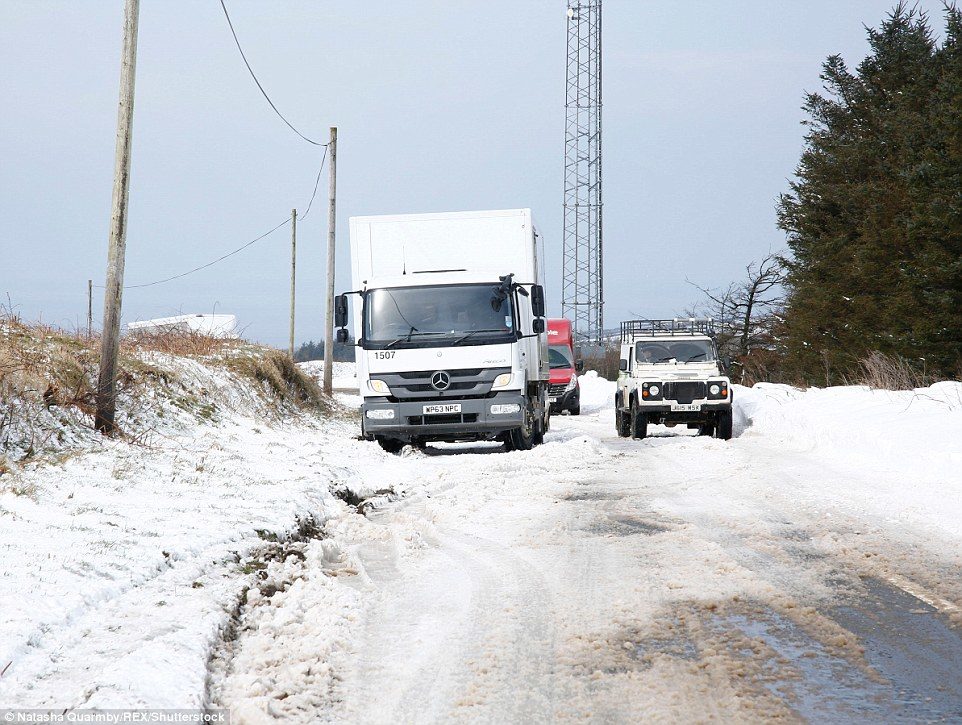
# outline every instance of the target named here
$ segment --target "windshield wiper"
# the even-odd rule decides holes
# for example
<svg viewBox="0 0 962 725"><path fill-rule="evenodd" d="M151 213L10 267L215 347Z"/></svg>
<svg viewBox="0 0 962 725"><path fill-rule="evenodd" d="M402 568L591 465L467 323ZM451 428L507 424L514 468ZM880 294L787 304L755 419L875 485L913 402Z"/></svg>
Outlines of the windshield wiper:
<svg viewBox="0 0 962 725"><path fill-rule="evenodd" d="M708 354L704 352L702 352L688 358L686 362L692 362L697 360L700 358L704 357Z"/></svg>
<svg viewBox="0 0 962 725"><path fill-rule="evenodd" d="M468 332L464 335L456 340L452 344L457 346L474 335L479 333L502 332L509 332L502 329L493 328L495 329L483 329L473 330Z"/></svg>

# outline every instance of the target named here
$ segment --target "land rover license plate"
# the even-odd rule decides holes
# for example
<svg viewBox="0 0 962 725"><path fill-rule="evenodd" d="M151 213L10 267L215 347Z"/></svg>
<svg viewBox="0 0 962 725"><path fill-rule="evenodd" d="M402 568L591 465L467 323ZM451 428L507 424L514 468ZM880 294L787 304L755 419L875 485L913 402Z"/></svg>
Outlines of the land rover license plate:
<svg viewBox="0 0 962 725"><path fill-rule="evenodd" d="M671 403L671 412L697 412L701 410L701 404L685 404Z"/></svg>
<svg viewBox="0 0 962 725"><path fill-rule="evenodd" d="M442 414L461 413L461 404L432 404L432 405L423 405L423 415L438 414Z"/></svg>

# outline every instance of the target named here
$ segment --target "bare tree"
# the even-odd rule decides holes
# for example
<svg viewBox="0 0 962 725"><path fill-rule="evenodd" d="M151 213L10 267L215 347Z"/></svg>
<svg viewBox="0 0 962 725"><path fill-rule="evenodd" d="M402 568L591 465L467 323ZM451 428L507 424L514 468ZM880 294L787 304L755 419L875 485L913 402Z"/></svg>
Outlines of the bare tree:
<svg viewBox="0 0 962 725"><path fill-rule="evenodd" d="M750 357L756 350L770 350L774 343L773 327L778 322L784 302L784 287L785 271L782 256L776 253L770 253L759 262L753 262L746 267L744 280L730 283L725 289L705 288L685 278L687 282L701 291L705 298L685 312L690 316L706 316L714 319L719 330L718 341L722 354L732 359L734 366L741 375Z"/></svg>

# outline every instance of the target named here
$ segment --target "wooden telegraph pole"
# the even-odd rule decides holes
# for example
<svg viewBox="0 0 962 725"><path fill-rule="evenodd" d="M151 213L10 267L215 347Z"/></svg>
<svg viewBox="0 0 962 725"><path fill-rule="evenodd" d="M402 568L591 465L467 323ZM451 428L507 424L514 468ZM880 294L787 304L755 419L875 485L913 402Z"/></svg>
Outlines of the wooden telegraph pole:
<svg viewBox="0 0 962 725"><path fill-rule="evenodd" d="M290 295L290 317L289 340L289 355L293 361L294 355L295 333L295 290L296 268L296 228L297 214L296 209L292 209L291 218L291 226L292 230L291 241L291 272Z"/></svg>
<svg viewBox="0 0 962 725"><path fill-rule="evenodd" d="M109 235L108 263L105 290L103 328L95 423L96 429L106 434L115 433L116 373L119 348L120 320L124 272L131 143L136 63L139 0L126 0L125 5L123 46L115 160L115 167Z"/></svg>
<svg viewBox="0 0 962 725"><path fill-rule="evenodd" d="M329 223L327 258L327 298L326 317L323 388L324 393L329 396L332 394L332 378L334 351L334 299L335 247L336 191L336 157L337 127L330 127L329 156Z"/></svg>
<svg viewBox="0 0 962 725"><path fill-rule="evenodd" d="M92 280L88 278L88 298L87 321L87 338L89 341L92 337Z"/></svg>

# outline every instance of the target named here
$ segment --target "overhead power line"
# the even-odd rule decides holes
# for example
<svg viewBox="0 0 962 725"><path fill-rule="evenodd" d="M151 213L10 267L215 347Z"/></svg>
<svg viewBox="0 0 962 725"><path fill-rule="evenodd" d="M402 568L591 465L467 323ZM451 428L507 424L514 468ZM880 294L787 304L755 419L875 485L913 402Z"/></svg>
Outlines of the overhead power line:
<svg viewBox="0 0 962 725"><path fill-rule="evenodd" d="M187 271L167 278L147 283L132 285L125 285L123 289L125 290L149 287L175 280L212 266L224 260L237 254L270 235L282 227L290 223L291 219L287 218L281 223L266 232L246 243L240 247L210 262ZM93 285L103 290L103 285Z"/></svg>
<svg viewBox="0 0 962 725"><path fill-rule="evenodd" d="M246 57L238 38L225 4L224 0L220 0L221 5L237 47L244 62L251 76L262 94L279 118L283 120L286 125L300 137L307 142L317 146L327 146L327 144L316 141L309 138L302 133L289 122L279 110L271 99L258 79Z"/></svg>
<svg viewBox="0 0 962 725"><path fill-rule="evenodd" d="M181 278L210 267L233 256L246 249L290 223L292 219L289 218L271 229L234 250L212 261L182 273L159 280L147 283L134 285L125 285L125 290L149 287L161 284ZM299 221L305 219L310 211L318 189L320 180L328 153L328 144L324 144L325 148L311 198L304 214L297 217ZM100 285L94 285L99 288L104 288Z"/></svg>
<svg viewBox="0 0 962 725"><path fill-rule="evenodd" d="M328 153L329 144L324 144L325 149L322 158L319 170L317 175L313 192L306 210L303 215L299 215L298 219L301 220L305 219L309 213L314 200L316 196L320 180Z"/></svg>

